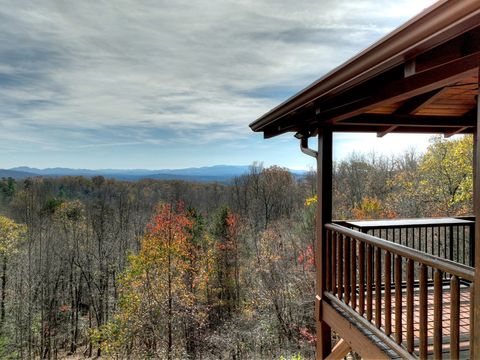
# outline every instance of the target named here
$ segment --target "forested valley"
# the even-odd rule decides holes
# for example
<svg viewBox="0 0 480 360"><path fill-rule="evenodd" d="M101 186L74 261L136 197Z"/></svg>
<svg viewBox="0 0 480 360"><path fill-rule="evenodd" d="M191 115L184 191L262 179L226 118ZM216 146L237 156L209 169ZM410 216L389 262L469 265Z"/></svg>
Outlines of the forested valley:
<svg viewBox="0 0 480 360"><path fill-rule="evenodd" d="M252 165L249 172L227 184L148 180L129 182L96 177L31 178L19 181L10 178L0 180L0 359L50 359L96 357L123 359L270 359L313 358L315 341L314 312L314 253L316 194L314 171L298 179L287 170L276 166L265 167L258 163ZM472 214L472 137L466 136L451 141L436 136L425 154L410 152L389 157L373 154L354 154L334 165L334 219L399 218Z"/></svg>

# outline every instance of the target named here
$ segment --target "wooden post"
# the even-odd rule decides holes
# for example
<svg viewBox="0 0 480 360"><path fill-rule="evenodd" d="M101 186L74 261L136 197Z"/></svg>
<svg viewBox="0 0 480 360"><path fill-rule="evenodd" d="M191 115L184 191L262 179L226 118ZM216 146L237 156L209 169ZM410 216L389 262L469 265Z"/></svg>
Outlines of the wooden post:
<svg viewBox="0 0 480 360"><path fill-rule="evenodd" d="M331 329L323 320L321 309L323 298L323 294L326 289L326 233L324 225L331 222L332 218L332 131L328 128L320 128L318 138L317 177L317 195L318 199L317 206L317 213L316 234L317 240L315 252L316 264L316 324L317 336L316 359L325 359L331 352Z"/></svg>
<svg viewBox="0 0 480 360"><path fill-rule="evenodd" d="M480 113L479 98L477 93L477 123L474 135L474 163L473 170L474 182L473 186L474 194L475 233L474 239L475 245L474 264L480 266L480 149L479 145L480 141L479 135L480 123ZM473 295L473 299L471 299L471 308L472 315L471 317L472 323L470 324L471 330L470 358L474 359L475 357L480 355L480 273L480 267L478 270L475 265L475 273ZM477 80L480 84L480 67L479 70L479 76Z"/></svg>

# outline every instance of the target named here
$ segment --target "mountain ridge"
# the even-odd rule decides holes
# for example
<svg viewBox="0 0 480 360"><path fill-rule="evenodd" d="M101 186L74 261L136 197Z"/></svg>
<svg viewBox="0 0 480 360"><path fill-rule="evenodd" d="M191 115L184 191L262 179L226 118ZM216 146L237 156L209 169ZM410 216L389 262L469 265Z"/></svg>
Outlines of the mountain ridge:
<svg viewBox="0 0 480 360"><path fill-rule="evenodd" d="M235 177L249 173L250 166L244 165L212 165L214 166L194 167L175 169L160 169L156 170L144 169L95 169L55 167L49 168L36 168L24 166L15 167L8 169L0 169L0 177L11 177L17 179L23 179L29 177L84 176L86 177L101 176L123 180L128 180L132 181L144 179L179 180L205 182L227 182ZM307 171L288 169L295 177L303 177Z"/></svg>

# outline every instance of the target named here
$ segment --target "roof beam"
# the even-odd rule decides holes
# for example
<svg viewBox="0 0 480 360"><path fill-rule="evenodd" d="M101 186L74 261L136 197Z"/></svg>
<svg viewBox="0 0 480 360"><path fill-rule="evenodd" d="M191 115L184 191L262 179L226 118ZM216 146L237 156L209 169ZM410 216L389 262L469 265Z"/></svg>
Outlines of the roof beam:
<svg viewBox="0 0 480 360"><path fill-rule="evenodd" d="M474 106L473 108L463 115L463 117L471 117L476 119L478 110L477 111L477 106ZM478 104L478 95L475 96L475 100Z"/></svg>
<svg viewBox="0 0 480 360"><path fill-rule="evenodd" d="M331 109L322 108L322 118L329 123L335 123L363 113L376 107L401 101L447 86L466 77L476 75L480 60L480 51L476 53L454 60L442 65L415 74L403 79L392 82L379 89L375 89L369 96L361 95L357 100L341 106Z"/></svg>
<svg viewBox="0 0 480 360"><path fill-rule="evenodd" d="M390 129L392 127L401 127L418 128L419 132L440 133L448 133L462 127L470 129L476 127L476 107L475 109L460 117L399 114L363 114L338 123L337 124L340 131L346 131L347 127L355 129L351 131L357 132L364 128L366 132L374 132L381 133L386 132L382 136L390 132L398 132L398 128ZM295 132L306 129L311 131L317 128L319 124L313 114L302 114L302 116L294 121L287 121L264 129L264 138L266 139L288 132ZM426 127L430 127L431 131L426 131Z"/></svg>
<svg viewBox="0 0 480 360"><path fill-rule="evenodd" d="M441 45L436 47L416 56L415 61L416 67L416 71L420 72L427 69L455 59L472 53L480 51L480 27L477 27L468 32L450 40Z"/></svg>
<svg viewBox="0 0 480 360"><path fill-rule="evenodd" d="M404 76L407 77L408 77L415 74L416 72L416 63L415 59L411 59L413 60L406 61L404 67Z"/></svg>
<svg viewBox="0 0 480 360"><path fill-rule="evenodd" d="M432 127L444 127L448 128L469 127L475 127L476 125L474 116L464 116L460 117L444 116L406 115L394 114L390 115L376 114L362 114L344 121L336 123L339 125L368 125L391 126L402 126L423 127L427 126Z"/></svg>
<svg viewBox="0 0 480 360"><path fill-rule="evenodd" d="M384 132L389 131L388 133L406 133L429 134L447 134L452 132L452 128L446 127L417 126L397 126L393 128L388 128L383 126L375 125L356 125L350 124L346 125L339 123L331 126L334 133L337 132L364 133L376 133L376 134ZM459 134L473 133L474 128L469 127L465 127L461 130L456 132Z"/></svg>
<svg viewBox="0 0 480 360"><path fill-rule="evenodd" d="M392 126L390 126L384 130L376 133L378 138L382 138L383 137L389 133L393 132L394 130L398 128L397 124Z"/></svg>
<svg viewBox="0 0 480 360"><path fill-rule="evenodd" d="M444 133L444 138L449 138L454 135L462 133L469 128L467 127L461 127L454 130L453 130L450 132Z"/></svg>

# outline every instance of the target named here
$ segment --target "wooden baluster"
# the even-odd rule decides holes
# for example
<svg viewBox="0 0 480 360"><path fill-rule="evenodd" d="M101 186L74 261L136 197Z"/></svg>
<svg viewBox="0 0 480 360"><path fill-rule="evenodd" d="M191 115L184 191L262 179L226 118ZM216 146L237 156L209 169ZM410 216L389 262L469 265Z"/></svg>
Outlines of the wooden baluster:
<svg viewBox="0 0 480 360"><path fill-rule="evenodd" d="M451 338L450 342L451 352L451 359L459 359L459 345L460 341L459 337L460 323L460 294L459 281L458 276L452 275L450 282L451 295L450 316L450 330Z"/></svg>
<svg viewBox="0 0 480 360"><path fill-rule="evenodd" d="M416 228L414 227L413 226L411 230L412 234L412 247L413 249L417 249L416 242L415 243L416 238L415 233Z"/></svg>
<svg viewBox="0 0 480 360"><path fill-rule="evenodd" d="M365 312L365 243L361 242L359 244L359 313L363 316Z"/></svg>
<svg viewBox="0 0 480 360"><path fill-rule="evenodd" d="M332 261L331 256L331 245L332 239L331 241L332 236L332 232L330 230L326 230L326 289L327 291L331 291L332 287L331 286L331 265Z"/></svg>
<svg viewBox="0 0 480 360"><path fill-rule="evenodd" d="M337 297L341 300L342 300L343 294L343 260L344 262L343 255L343 235L339 234L337 238L337 242L338 242L337 246L338 260L337 258L338 263L337 274Z"/></svg>
<svg viewBox="0 0 480 360"><path fill-rule="evenodd" d="M350 301L350 246L351 248L350 242L352 241L350 237L345 237L343 241L344 241L344 268L343 272L344 284L344 300L347 305Z"/></svg>
<svg viewBox="0 0 480 360"><path fill-rule="evenodd" d="M418 236L416 237L417 241L417 249L420 250L421 250L422 246L422 239L421 232L422 228L420 227L418 227L414 229L418 230ZM415 232L413 233L415 234ZM414 236L415 239L415 235Z"/></svg>
<svg viewBox="0 0 480 360"><path fill-rule="evenodd" d="M354 310L356 307L356 272L357 268L356 263L356 258L357 254L356 247L356 239L351 239L351 276L350 274L351 282L351 306Z"/></svg>
<svg viewBox="0 0 480 360"><path fill-rule="evenodd" d="M398 344L402 344L402 260L401 256L397 255L395 257L395 275L394 273L395 281L395 340Z"/></svg>
<svg viewBox="0 0 480 360"><path fill-rule="evenodd" d="M437 256L441 257L441 229L439 225L437 228L436 226L437 232Z"/></svg>
<svg viewBox="0 0 480 360"><path fill-rule="evenodd" d="M392 270L391 265L391 254L387 251L385 254L385 262L384 266L385 270L385 331L388 336L392 335L391 334L391 274Z"/></svg>
<svg viewBox="0 0 480 360"><path fill-rule="evenodd" d="M408 259L407 264L407 351L413 354L414 348L414 323L413 325L414 317L414 290L413 286L414 280L414 263L412 259Z"/></svg>
<svg viewBox="0 0 480 360"><path fill-rule="evenodd" d="M375 270L375 324L379 329L381 326L382 301L381 298L381 260L381 249L376 247L375 252L375 264L374 262Z"/></svg>
<svg viewBox="0 0 480 360"><path fill-rule="evenodd" d="M333 232L332 237L332 248L331 257L332 261L331 268L331 290L333 294L337 294L336 277L337 257L337 238L338 236L336 232Z"/></svg>
<svg viewBox="0 0 480 360"><path fill-rule="evenodd" d="M445 256L445 235L444 233L442 237L442 227L439 227L439 247L440 251L439 256L443 258L447 258ZM443 241L443 245L442 243ZM445 276L445 273L444 274Z"/></svg>
<svg viewBox="0 0 480 360"><path fill-rule="evenodd" d="M467 264L466 260L467 261L465 256L466 246L464 245L464 249L463 251L464 255L465 263L472 267L475 267L475 235L474 226L469 226L468 229L468 238L469 244L468 251L469 259ZM465 232L466 226L464 226L464 244L465 242L467 238L465 235Z"/></svg>
<svg viewBox="0 0 480 360"><path fill-rule="evenodd" d="M427 267L425 264L421 264L419 278L420 276L420 315L419 313L420 321L420 330L419 328L420 336L420 346L419 353L421 359L427 359L428 335L428 294L427 271Z"/></svg>
<svg viewBox="0 0 480 360"><path fill-rule="evenodd" d="M367 294L367 318L370 322L372 319L372 283L373 267L372 260L373 262L372 246L369 244L367 244L367 260L366 272Z"/></svg>
<svg viewBox="0 0 480 360"><path fill-rule="evenodd" d="M447 246L447 228L448 227L444 226L444 230L443 243L443 258L448 259ZM445 273L444 274L445 277L449 274Z"/></svg>
<svg viewBox="0 0 480 360"><path fill-rule="evenodd" d="M434 272L434 359L442 359L442 312L443 288L442 279L443 275L441 270L436 269Z"/></svg>
<svg viewBox="0 0 480 360"><path fill-rule="evenodd" d="M454 259L454 244L453 227L451 226L449 226L449 259L453 261Z"/></svg>
<svg viewBox="0 0 480 360"><path fill-rule="evenodd" d="M456 226L456 261L464 264L468 265L468 263L465 263L464 260L465 259L461 260L460 256L461 250L460 243L461 239L460 234L460 226ZM465 246L465 243L463 241L463 247ZM465 240L463 237L462 240L465 241Z"/></svg>
<svg viewBox="0 0 480 360"><path fill-rule="evenodd" d="M444 240L443 257L446 259L448 259L447 246L447 228L445 225L444 230ZM444 279L448 279L447 278L449 274L445 272L444 275Z"/></svg>
<svg viewBox="0 0 480 360"><path fill-rule="evenodd" d="M424 246L424 252L427 253L428 253L428 227L423 228L425 229Z"/></svg>

